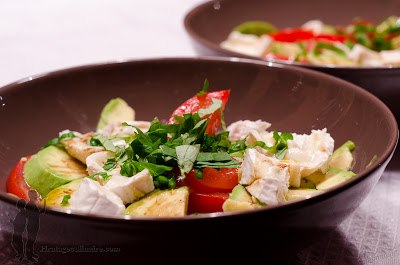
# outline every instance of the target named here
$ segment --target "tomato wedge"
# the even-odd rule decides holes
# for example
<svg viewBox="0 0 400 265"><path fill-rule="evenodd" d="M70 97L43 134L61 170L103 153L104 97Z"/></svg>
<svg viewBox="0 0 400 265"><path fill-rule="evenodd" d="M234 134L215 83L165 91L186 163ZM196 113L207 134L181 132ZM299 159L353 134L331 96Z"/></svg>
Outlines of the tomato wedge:
<svg viewBox="0 0 400 265"><path fill-rule="evenodd" d="M270 34L269 34L275 41L288 42L295 42L303 40L307 40L311 39L315 36L314 35L313 31L300 29L299 28L296 28L292 29L287 29L274 32Z"/></svg>
<svg viewBox="0 0 400 265"><path fill-rule="evenodd" d="M223 104L222 109L224 109L229 97L230 90L225 90L221 91L210 92L199 96L195 96L191 98L186 101L175 110L169 119L168 124L172 124L174 121L174 117L175 115L179 116L183 116L185 114L198 112L198 110L206 108L212 105L212 98L218 99L222 100ZM203 119L210 118L209 124L208 125L206 131L209 135L215 135L218 128L221 124L221 118L220 111L218 110L212 114L204 116Z"/></svg>
<svg viewBox="0 0 400 265"><path fill-rule="evenodd" d="M225 201L229 198L229 193L217 193L205 194L196 192L192 192L189 196L188 210L188 214L199 213L208 213L221 212L223 211L222 206Z"/></svg>
<svg viewBox="0 0 400 265"><path fill-rule="evenodd" d="M315 39L323 41L337 42L341 42L343 43L345 41L345 37L341 35L335 34L320 34L316 36L315 35Z"/></svg>
<svg viewBox="0 0 400 265"><path fill-rule="evenodd" d="M204 168L203 173L203 179L197 179L194 170L187 174L185 180L186 184L194 190L194 191L204 193L209 193L218 192L227 193L231 192L234 187L238 184L238 168L221 168L219 173L215 168Z"/></svg>
<svg viewBox="0 0 400 265"><path fill-rule="evenodd" d="M7 192L15 195L19 197L24 199L29 200L28 193L30 189L29 185L26 182L24 176L24 167L26 163L31 157L32 156L28 156L27 155L26 160L20 160L14 168L10 174L10 175L7 181Z"/></svg>
<svg viewBox="0 0 400 265"><path fill-rule="evenodd" d="M210 213L223 211L222 206L225 201L229 196L229 194L238 183L238 168L221 168L220 172L213 168L204 168L203 173L203 179L197 179L195 172L193 169L187 174L185 179L178 178L177 186L189 186L190 190L188 210L188 214L197 213Z"/></svg>

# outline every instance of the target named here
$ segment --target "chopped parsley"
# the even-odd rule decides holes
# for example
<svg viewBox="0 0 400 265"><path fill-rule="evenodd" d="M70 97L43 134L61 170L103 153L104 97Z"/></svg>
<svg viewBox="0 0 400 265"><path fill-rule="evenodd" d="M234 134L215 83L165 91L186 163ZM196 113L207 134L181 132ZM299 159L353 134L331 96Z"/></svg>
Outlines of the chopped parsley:
<svg viewBox="0 0 400 265"><path fill-rule="evenodd" d="M200 96L205 94L208 93L209 82L207 78L205 78L203 88L200 92L196 94L196 96Z"/></svg>
<svg viewBox="0 0 400 265"><path fill-rule="evenodd" d="M109 171L115 169L117 165L116 159L113 157L109 157L106 162L103 167L104 170Z"/></svg>
<svg viewBox="0 0 400 265"><path fill-rule="evenodd" d="M69 133L65 133L60 136L61 137L55 138L47 142L42 148L43 149L50 146L54 145L58 145L63 139L70 138L74 138L77 136L72 132L67 132Z"/></svg>
<svg viewBox="0 0 400 265"><path fill-rule="evenodd" d="M87 177L93 180L98 181L95 177L95 176L99 175L104 181L110 178L111 177L113 176L107 174L107 172L100 172L89 176Z"/></svg>
<svg viewBox="0 0 400 265"><path fill-rule="evenodd" d="M67 205L68 202L71 197L71 195L69 194L65 195L64 194L61 204L62 205L64 206Z"/></svg>

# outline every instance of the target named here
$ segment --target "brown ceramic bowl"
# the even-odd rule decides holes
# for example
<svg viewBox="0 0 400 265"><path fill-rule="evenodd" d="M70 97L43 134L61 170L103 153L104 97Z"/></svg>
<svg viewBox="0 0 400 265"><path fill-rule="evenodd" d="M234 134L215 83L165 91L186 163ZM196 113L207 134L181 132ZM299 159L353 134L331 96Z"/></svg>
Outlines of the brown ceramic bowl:
<svg viewBox="0 0 400 265"><path fill-rule="evenodd" d="M64 210L49 208L40 218L40 228L36 243L36 250L41 261L49 260L57 264L81 263L85 261L102 263L122 261L179 263L229 262L243 260L249 262L261 259L268 262L288 258L294 252L338 225L357 208L375 185L392 156L398 137L398 129L395 118L387 107L372 94L352 84L332 76L311 70L258 61L215 58L188 58L184 59L160 59L101 64L74 68L28 78L1 88L0 123L0 211L1 237L6 244L10 243L13 230L6 214L14 217L17 213L16 205L17 199L7 194L5 185L8 175L20 157L35 153L50 139L66 128L83 132L94 130L102 107L112 98L120 96L135 108L138 120L150 120L157 116L165 122L175 108L202 88L204 78L208 78L211 90L231 89L231 95L225 111L227 124L239 119L262 119L272 123L272 129L289 132L310 133L310 129L327 128L335 140L336 147L350 139L356 143L354 170L358 175L330 190L322 192L307 199L289 202L283 205L250 211L186 216L182 218L158 218L111 217L71 214ZM118 252L104 253L107 247L116 247ZM35 213L35 208L27 207L28 213ZM88 253L88 247L96 247L92 254ZM374 155L377 160L368 166Z"/></svg>
<svg viewBox="0 0 400 265"><path fill-rule="evenodd" d="M234 27L246 21L256 20L267 21L273 24L278 28L297 27L312 19L319 19L326 23L333 25L344 25L350 23L355 17L359 17L377 22L391 15L396 15L400 13L400 2L396 0L388 0L384 2L377 0L368 1L358 0L330 0L326 1L314 0L300 1L294 0L276 1L254 0L222 0L207 2L191 10L185 18L184 22L186 30L192 38L195 49L201 55L213 55L242 57L282 63L282 64L299 66L317 70L342 78L366 89L379 97L392 111L400 121L400 105L398 101L400 97L400 67L347 67L316 65L255 57L248 56L221 48L220 43L227 38Z"/></svg>

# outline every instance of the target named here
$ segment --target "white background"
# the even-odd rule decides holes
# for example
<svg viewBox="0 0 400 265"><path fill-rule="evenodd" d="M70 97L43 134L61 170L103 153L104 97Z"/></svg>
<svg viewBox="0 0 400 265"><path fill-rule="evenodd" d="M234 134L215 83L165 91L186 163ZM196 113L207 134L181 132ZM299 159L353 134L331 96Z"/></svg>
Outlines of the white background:
<svg viewBox="0 0 400 265"><path fill-rule="evenodd" d="M192 47L183 25L184 16L190 9L203 1L196 0L90 0L0 0L0 86L32 75L78 65L117 60L156 57L184 57L196 55Z"/></svg>

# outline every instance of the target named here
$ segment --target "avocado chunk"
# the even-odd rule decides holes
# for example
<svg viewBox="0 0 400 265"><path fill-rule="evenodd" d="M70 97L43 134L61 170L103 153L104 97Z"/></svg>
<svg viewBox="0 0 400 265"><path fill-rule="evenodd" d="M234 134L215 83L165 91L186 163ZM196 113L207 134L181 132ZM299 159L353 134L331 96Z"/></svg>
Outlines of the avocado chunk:
<svg viewBox="0 0 400 265"><path fill-rule="evenodd" d="M135 120L135 112L125 101L120 98L115 98L110 101L110 102L106 104L101 113L99 121L97 126L97 130L103 129L104 127L113 122L120 122L131 121Z"/></svg>
<svg viewBox="0 0 400 265"><path fill-rule="evenodd" d="M52 190L73 180L88 176L86 170L83 164L74 159L62 148L54 146L50 146L40 151L35 155L25 164L24 171L24 176L27 183L43 197L44 197Z"/></svg>
<svg viewBox="0 0 400 265"><path fill-rule="evenodd" d="M246 191L245 187L239 184L238 185L234 187L228 198L224 203L222 207L224 212L231 211L247 210L256 208L258 206L257 205L253 203L253 200L251 195Z"/></svg>
<svg viewBox="0 0 400 265"><path fill-rule="evenodd" d="M319 190L325 190L333 187L351 178L356 175L356 174L350 171L341 170L341 169L331 166L330 166L324 180L315 186Z"/></svg>
<svg viewBox="0 0 400 265"><path fill-rule="evenodd" d="M297 43L281 42L276 41L276 42L273 43L270 48L270 52L280 55L285 56L291 57L295 57L302 53L303 51L302 47Z"/></svg>
<svg viewBox="0 0 400 265"><path fill-rule="evenodd" d="M66 184L54 189L48 193L46 197L41 201L41 205L42 203L43 205L45 201L47 206L51 206L63 208L67 209L71 208L69 202L65 203L62 203L63 200L65 195L70 195L72 196L80 186L81 182L82 182L83 178L75 180L74 180Z"/></svg>
<svg viewBox="0 0 400 265"><path fill-rule="evenodd" d="M169 217L177 217L186 215L188 206L189 194L189 188L185 186L176 189L166 190L161 190L157 189L147 195L139 200L132 203L125 211L124 215L141 216L146 216Z"/></svg>
<svg viewBox="0 0 400 265"><path fill-rule="evenodd" d="M306 177L304 177L305 180L314 184L315 187L320 183L327 179L327 176L329 172L329 169L328 172L325 174L321 172L316 172Z"/></svg>
<svg viewBox="0 0 400 265"><path fill-rule="evenodd" d="M297 199L306 197L306 196L314 194L320 192L320 191L315 189L299 188L295 188L293 189L289 189L288 193L286 194L286 198L288 201L295 200Z"/></svg>
<svg viewBox="0 0 400 265"><path fill-rule="evenodd" d="M300 188L311 189L316 189L316 187L314 183L304 178L301 179Z"/></svg>
<svg viewBox="0 0 400 265"><path fill-rule="evenodd" d="M249 21L241 24L235 28L234 27L234 31L237 31L243 34L249 34L253 35L260 36L264 34L272 33L272 32L276 31L276 27L271 24L267 22L259 21Z"/></svg>
<svg viewBox="0 0 400 265"><path fill-rule="evenodd" d="M229 196L229 200L230 199L241 202L253 203L253 201L251 196L247 191L243 185L238 184L238 185L235 186Z"/></svg>
<svg viewBox="0 0 400 265"><path fill-rule="evenodd" d="M314 173L309 176L305 177L305 179L315 184L317 190L325 190L337 185L351 178L356 175L356 174L350 171L341 170L341 169L331 166L329 166L329 171L325 174L318 172L319 173Z"/></svg>
<svg viewBox="0 0 400 265"><path fill-rule="evenodd" d="M329 165L346 171L350 169L353 161L353 156L351 152L355 149L355 145L353 141L348 141L345 143L333 152L329 159Z"/></svg>

